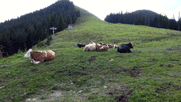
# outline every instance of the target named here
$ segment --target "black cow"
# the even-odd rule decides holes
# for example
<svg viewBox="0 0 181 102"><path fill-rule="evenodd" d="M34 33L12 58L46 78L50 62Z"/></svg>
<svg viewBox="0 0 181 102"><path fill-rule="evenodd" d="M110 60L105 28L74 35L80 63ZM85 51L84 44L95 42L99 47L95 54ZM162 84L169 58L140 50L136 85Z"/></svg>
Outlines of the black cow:
<svg viewBox="0 0 181 102"><path fill-rule="evenodd" d="M77 46L80 47L78 48L85 47L85 45L83 44L79 44L78 42Z"/></svg>
<svg viewBox="0 0 181 102"><path fill-rule="evenodd" d="M117 49L118 52L123 53L131 53L130 47L131 48L133 48L132 44L130 43L126 44L121 44Z"/></svg>

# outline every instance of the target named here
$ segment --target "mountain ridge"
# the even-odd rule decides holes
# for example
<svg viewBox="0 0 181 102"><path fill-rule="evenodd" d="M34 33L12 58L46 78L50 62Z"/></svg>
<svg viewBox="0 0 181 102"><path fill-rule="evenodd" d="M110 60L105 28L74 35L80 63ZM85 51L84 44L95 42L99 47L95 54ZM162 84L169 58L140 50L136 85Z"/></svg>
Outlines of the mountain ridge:
<svg viewBox="0 0 181 102"><path fill-rule="evenodd" d="M137 10L130 13L136 14L140 14L144 16L149 16L153 17L157 15L159 15L159 14L153 11L149 10L141 9L143 10Z"/></svg>

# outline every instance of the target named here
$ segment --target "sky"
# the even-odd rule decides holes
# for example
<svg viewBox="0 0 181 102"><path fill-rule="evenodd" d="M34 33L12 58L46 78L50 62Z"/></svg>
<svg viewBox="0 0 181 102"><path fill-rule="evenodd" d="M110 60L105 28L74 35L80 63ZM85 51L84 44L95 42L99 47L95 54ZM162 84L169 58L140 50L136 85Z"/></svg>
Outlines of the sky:
<svg viewBox="0 0 181 102"><path fill-rule="evenodd" d="M96 16L102 20L104 20L106 16L110 14L111 13L118 13L122 11L123 13L128 12L133 12L133 11L145 9L146 10L151 10L159 14L165 15L169 18L172 19L174 14L175 19L178 20L178 16L180 11L181 11L181 0L69 0L71 1L75 4L74 5L78 6L88 11ZM42 9L54 3L59 0L1 0L0 3L0 10L1 14L0 18L0 22L4 22L5 20L16 19L16 18L21 16L22 15L30 13L34 11Z"/></svg>

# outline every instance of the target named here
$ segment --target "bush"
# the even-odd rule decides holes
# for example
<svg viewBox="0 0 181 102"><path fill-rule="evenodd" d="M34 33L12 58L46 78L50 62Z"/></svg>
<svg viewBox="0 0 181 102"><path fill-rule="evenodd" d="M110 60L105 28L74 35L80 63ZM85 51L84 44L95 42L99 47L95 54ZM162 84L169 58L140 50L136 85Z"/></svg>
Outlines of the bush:
<svg viewBox="0 0 181 102"><path fill-rule="evenodd" d="M39 42L37 45L37 47L42 47L47 45L43 42Z"/></svg>
<svg viewBox="0 0 181 102"><path fill-rule="evenodd" d="M52 36L48 36L47 39L46 43L44 44L49 45L50 45L50 43L52 40Z"/></svg>

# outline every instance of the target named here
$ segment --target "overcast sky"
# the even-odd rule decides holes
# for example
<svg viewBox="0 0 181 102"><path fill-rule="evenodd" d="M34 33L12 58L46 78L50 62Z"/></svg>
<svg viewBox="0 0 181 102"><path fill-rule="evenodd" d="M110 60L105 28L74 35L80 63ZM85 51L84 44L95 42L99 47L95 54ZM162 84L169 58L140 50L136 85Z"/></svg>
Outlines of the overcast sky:
<svg viewBox="0 0 181 102"><path fill-rule="evenodd" d="M123 13L128 12L132 12L138 10L146 9L147 10L151 10L155 12L163 15L167 15L168 18L173 18L173 14L176 20L178 20L178 15L180 10L181 12L181 0L69 0L74 2L74 4L86 10L100 18L102 20L104 20L105 17L111 13L117 13L123 11ZM22 15L38 10L42 9L54 3L59 0L1 0L0 3L0 14L1 12L0 22L4 22L6 20L19 17Z"/></svg>

